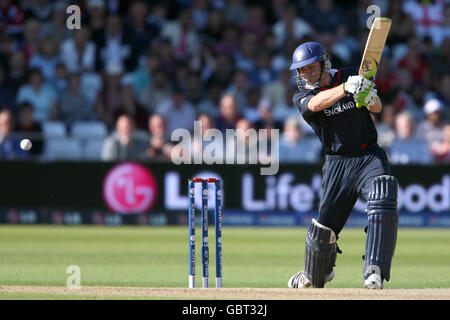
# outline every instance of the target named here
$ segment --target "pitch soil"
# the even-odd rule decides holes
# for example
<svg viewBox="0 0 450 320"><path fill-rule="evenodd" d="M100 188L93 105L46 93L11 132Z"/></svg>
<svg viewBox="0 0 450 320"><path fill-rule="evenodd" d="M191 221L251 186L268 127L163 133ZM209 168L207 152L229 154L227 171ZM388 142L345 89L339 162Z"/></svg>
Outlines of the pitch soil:
<svg viewBox="0 0 450 320"><path fill-rule="evenodd" d="M154 299L158 298L190 300L195 299L211 299L224 300L228 299L239 300L355 300L450 300L450 288L416 289L391 289L375 290L348 288L300 289L249 288L221 288L223 289L210 288L206 289L202 288L191 289L185 288L155 288L133 287L115 287L85 286L79 289L72 289L62 286L0 286L0 292L5 293L48 294L62 295L66 294L70 295L109 296L136 297Z"/></svg>

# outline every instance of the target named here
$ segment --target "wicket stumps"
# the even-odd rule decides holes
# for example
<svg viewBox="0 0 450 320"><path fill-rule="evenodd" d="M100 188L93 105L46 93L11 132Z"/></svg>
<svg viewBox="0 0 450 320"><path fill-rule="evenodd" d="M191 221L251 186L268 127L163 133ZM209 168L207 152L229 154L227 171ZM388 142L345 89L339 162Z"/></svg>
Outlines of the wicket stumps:
<svg viewBox="0 0 450 320"><path fill-rule="evenodd" d="M203 288L209 288L209 251L208 230L209 226L208 219L208 183L214 183L215 187L215 238L216 260L216 288L222 288L222 237L221 233L222 217L222 186L220 180L212 178L205 179L199 178L188 179L188 191L189 205L188 209L189 231L189 288L195 288L195 183L201 183L202 187L202 252L201 250L203 271L202 284Z"/></svg>

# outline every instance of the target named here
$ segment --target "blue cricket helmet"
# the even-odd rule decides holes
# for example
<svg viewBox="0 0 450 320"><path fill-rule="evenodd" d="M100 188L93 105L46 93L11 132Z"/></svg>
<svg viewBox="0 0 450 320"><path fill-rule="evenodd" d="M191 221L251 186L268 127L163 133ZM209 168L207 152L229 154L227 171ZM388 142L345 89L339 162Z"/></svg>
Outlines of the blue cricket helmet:
<svg viewBox="0 0 450 320"><path fill-rule="evenodd" d="M317 62L324 61L324 69L331 69L330 57L326 51L322 46L322 45L316 42L307 42L298 46L295 50L292 57L292 63L289 70L295 70L304 66Z"/></svg>

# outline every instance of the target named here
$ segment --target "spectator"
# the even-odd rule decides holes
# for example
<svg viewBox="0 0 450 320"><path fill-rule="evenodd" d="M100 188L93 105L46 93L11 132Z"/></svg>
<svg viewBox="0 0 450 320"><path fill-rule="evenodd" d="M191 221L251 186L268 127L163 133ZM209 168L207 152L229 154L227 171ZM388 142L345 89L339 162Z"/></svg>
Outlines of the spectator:
<svg viewBox="0 0 450 320"><path fill-rule="evenodd" d="M221 159L224 163L223 150L217 150L215 145L216 141L212 137L207 134L211 133L210 129L215 129L216 131L215 124L213 118L206 114L200 114L197 119L201 124L201 136L194 135L192 141L192 148L190 153L192 156L192 160L195 164L195 156L201 154L205 151L207 147L205 155L210 156L218 160L217 158ZM209 162L209 159L202 159L207 163ZM211 155L212 148L215 152ZM209 144L212 146L208 148ZM217 144L220 145L220 143Z"/></svg>
<svg viewBox="0 0 450 320"><path fill-rule="evenodd" d="M250 33L254 35L257 43L263 43L265 34L269 31L269 28L265 21L265 12L264 8L260 5L256 4L248 6L247 13L247 18L244 22L241 28L242 33Z"/></svg>
<svg viewBox="0 0 450 320"><path fill-rule="evenodd" d="M95 104L95 108L98 118L106 124L110 129L114 124L114 120L113 118L114 110L120 106L120 83L123 72L122 68L119 66L110 66L105 70L104 79L104 86L98 94Z"/></svg>
<svg viewBox="0 0 450 320"><path fill-rule="evenodd" d="M38 20L30 19L25 22L24 26L23 39L19 45L19 49L25 53L26 59L28 61L32 55L38 52L39 43L40 39L39 37L41 28L41 24Z"/></svg>
<svg viewBox="0 0 450 320"><path fill-rule="evenodd" d="M136 55L139 57L146 54L150 44L158 37L160 32L158 27L153 24L149 24L147 20L149 12L148 11L148 6L146 2L141 0L137 0L132 3L129 9L129 14L128 18L125 22L125 33L129 35L131 43L133 47L136 51Z"/></svg>
<svg viewBox="0 0 450 320"><path fill-rule="evenodd" d="M52 11L52 5L49 0L34 0L36 1L32 1L25 13L27 19L31 19L30 18L38 20L41 23L43 23L49 20L50 20Z"/></svg>
<svg viewBox="0 0 450 320"><path fill-rule="evenodd" d="M320 0L310 5L306 6L305 10L302 11L302 15L305 19L312 27L314 36L318 33L331 33L336 42L340 41L347 33L346 21L349 21L345 13L339 5L333 0Z"/></svg>
<svg viewBox="0 0 450 320"><path fill-rule="evenodd" d="M161 37L169 39L172 45L176 58L181 59L194 56L199 52L200 45L200 41L198 35L196 31L193 27L191 21L192 20L191 11L187 9L181 11L179 16L177 20L167 23L161 31Z"/></svg>
<svg viewBox="0 0 450 320"><path fill-rule="evenodd" d="M3 66L1 64L0 66L0 110L4 109L8 109L15 113L16 109L15 98L15 94L11 88L6 81L7 81L6 74Z"/></svg>
<svg viewBox="0 0 450 320"><path fill-rule="evenodd" d="M417 38L411 37L408 43L408 50L405 56L399 60L398 65L399 68L405 67L410 71L414 81L416 83L428 85L430 80L429 77L429 66L420 49L419 46L421 44Z"/></svg>
<svg viewBox="0 0 450 320"><path fill-rule="evenodd" d="M143 104L149 113L153 113L157 105L158 105L163 101L171 97L172 91L167 74L164 70L160 69L155 69L151 75L152 77L152 82L142 89L142 93L141 100Z"/></svg>
<svg viewBox="0 0 450 320"><path fill-rule="evenodd" d="M259 130L260 129L277 129L281 130L283 126L284 125L280 122L274 119L273 114L273 104L271 100L267 98L261 98L259 102L258 103L257 109L260 116L260 120L256 121L254 124L255 129Z"/></svg>
<svg viewBox="0 0 450 320"><path fill-rule="evenodd" d="M250 86L247 72L243 70L238 69L233 73L232 81L226 91L229 94L233 95L237 101L238 106L247 106L247 96Z"/></svg>
<svg viewBox="0 0 450 320"><path fill-rule="evenodd" d="M32 104L34 111L34 118L38 121L42 122L43 121L53 120L57 118L57 92L49 85L44 83L44 80L41 71L38 69L31 69L29 77L29 83L22 86L19 89L16 102L20 104L24 102L29 102Z"/></svg>
<svg viewBox="0 0 450 320"><path fill-rule="evenodd" d="M266 8L266 20L268 24L273 25L279 21L283 19L283 16L287 9L289 9L292 4L292 2L288 0L270 0L270 4L271 5ZM292 6L292 10L294 10L294 12L298 14L297 10L298 6Z"/></svg>
<svg viewBox="0 0 450 320"><path fill-rule="evenodd" d="M68 6L67 2L63 0L59 0L54 3L51 18L50 20L43 23L40 30L40 38L42 39L50 36L54 38L58 43L61 43L65 40L71 37L72 31L68 29L66 23L67 15L66 11Z"/></svg>
<svg viewBox="0 0 450 320"><path fill-rule="evenodd" d="M395 84L396 78L396 71L391 68L389 64L389 60L382 59L379 64L377 70L377 74L375 80L376 87L377 89L377 93L381 100L388 99L390 93L393 89Z"/></svg>
<svg viewBox="0 0 450 320"><path fill-rule="evenodd" d="M275 23L272 27L272 32L275 34L277 46L280 47L284 44L287 38L293 38L298 41L307 35L311 34L312 30L309 24L304 20L297 15L297 8L292 5L283 9L283 10L281 19Z"/></svg>
<svg viewBox="0 0 450 320"><path fill-rule="evenodd" d="M273 112L273 117L276 121L284 123L289 118L293 117L297 118L299 122L300 128L304 136L314 136L315 138L314 131L312 128L304 119L300 114L298 109L293 102L293 97L297 90L297 88L293 86L289 86L286 92L286 96L285 100L288 102L284 105L275 105Z"/></svg>
<svg viewBox="0 0 450 320"><path fill-rule="evenodd" d="M134 71L133 76L133 86L134 90L139 102L144 103L142 99L142 93L145 87L149 86L153 82L153 77L157 69L161 68L161 62L158 54L152 51L149 51L146 57L144 66L140 66Z"/></svg>
<svg viewBox="0 0 450 320"><path fill-rule="evenodd" d="M225 24L222 32L222 36L216 43L213 48L213 52L226 54L232 56L236 55L239 50L240 45L239 43L240 33L239 28L233 25L229 25Z"/></svg>
<svg viewBox="0 0 450 320"><path fill-rule="evenodd" d="M212 47L222 39L225 30L225 26L224 15L222 10L212 10L210 14L209 13L209 18L206 25L199 30L206 36L206 40L208 44L208 46Z"/></svg>
<svg viewBox="0 0 450 320"><path fill-rule="evenodd" d="M257 39L255 35L251 33L245 33L241 35L240 50L233 56L236 62L235 64L237 68L250 72L254 70L257 50Z"/></svg>
<svg viewBox="0 0 450 320"><path fill-rule="evenodd" d="M34 120L33 113L33 106L29 103L25 102L19 106L18 115L18 119L17 124L15 130L21 137L26 138L32 141L33 145L30 151L29 151L32 156L37 156L41 155L44 147L44 141L42 132L42 128L40 123Z"/></svg>
<svg viewBox="0 0 450 320"><path fill-rule="evenodd" d="M429 146L426 141L416 137L415 132L415 121L412 115L407 112L401 112L396 119L396 136L389 149L389 155L391 163L396 164L431 164L432 160Z"/></svg>
<svg viewBox="0 0 450 320"><path fill-rule="evenodd" d="M414 33L415 23L413 18L408 14L403 11L401 1L389 1L389 11L387 16L392 19L392 25L396 26L395 28L391 28L389 35L386 41L387 45L392 48L398 44L406 43L409 37Z"/></svg>
<svg viewBox="0 0 450 320"><path fill-rule="evenodd" d="M98 37L96 45L96 70L100 71L111 65L121 65L129 72L134 71L137 65L138 58L129 38L129 36L124 33L121 17L117 15L111 15L107 17L106 28L104 32Z"/></svg>
<svg viewBox="0 0 450 320"><path fill-rule="evenodd" d="M248 14L248 10L245 4L245 0L229 0L228 2L227 0L227 5L224 10L224 14L225 20L228 24L234 25L241 26L247 21Z"/></svg>
<svg viewBox="0 0 450 320"><path fill-rule="evenodd" d="M4 68L8 73L9 71L9 62L8 62L11 58L12 53L16 50L15 40L12 35L5 34L1 34L0 32L0 66Z"/></svg>
<svg viewBox="0 0 450 320"><path fill-rule="evenodd" d="M227 87L229 86L233 76L234 69L233 62L231 57L225 54L220 54L216 56L216 65L214 70L211 75L206 82L219 82L222 86Z"/></svg>
<svg viewBox="0 0 450 320"><path fill-rule="evenodd" d="M13 159L23 159L29 157L29 152L25 151L20 148L20 142L22 137L18 135L14 132L14 122L13 115L10 110L2 110L0 113L0 159L12 160Z"/></svg>
<svg viewBox="0 0 450 320"><path fill-rule="evenodd" d="M442 142L438 143L435 144L431 146L431 152L434 159L437 163L443 163L450 164L450 124L446 124L443 128L442 132L443 140Z"/></svg>
<svg viewBox="0 0 450 320"><path fill-rule="evenodd" d="M157 31L158 35L160 31L168 21L168 4L163 1L157 1L159 2L154 2L151 7L151 11L147 19L147 23L149 23L150 27Z"/></svg>
<svg viewBox="0 0 450 320"><path fill-rule="evenodd" d="M136 160L143 160L145 157L146 150L148 146L148 142L140 139L135 135L135 129L133 119L127 115L121 115L116 122L116 131L106 138L102 150L101 159L105 161L113 161Z"/></svg>
<svg viewBox="0 0 450 320"><path fill-rule="evenodd" d="M173 91L172 97L161 102L156 108L155 113L162 115L166 120L167 124L167 128L168 134L171 134L175 129L182 128L192 131L194 126L194 122L196 118L195 110L192 104L185 100L185 95L183 91L180 87L176 86Z"/></svg>
<svg viewBox="0 0 450 320"><path fill-rule="evenodd" d="M325 50L330 54L331 54L330 59L332 67L336 69L342 68L345 64L350 63L349 59L351 58L351 54L349 50L343 51L336 50L337 46L337 40L335 36L332 32L322 32L316 36L319 43L321 43ZM363 49L367 38L364 38L364 42L362 45ZM361 53L360 58L362 55L362 51Z"/></svg>
<svg viewBox="0 0 450 320"><path fill-rule="evenodd" d="M224 134L226 133L226 129L235 129L237 122L241 117L238 106L237 107L237 102L234 96L229 94L225 94L220 101L220 117L216 120L217 128Z"/></svg>
<svg viewBox="0 0 450 320"><path fill-rule="evenodd" d="M207 91L205 95L202 100L198 104L197 109L197 113L201 114L203 113L208 115L214 119L216 119L220 115L219 106L221 97L224 90L223 86L219 83L213 82L207 85Z"/></svg>
<svg viewBox="0 0 450 320"><path fill-rule="evenodd" d="M422 139L426 140L431 147L435 144L442 144L443 136L442 137L444 125L446 124L444 120L444 107L442 103L437 99L431 99L425 103L424 109L427 119L419 124L417 131L417 136Z"/></svg>
<svg viewBox="0 0 450 320"><path fill-rule="evenodd" d="M317 137L305 138L298 119L297 117L289 117L285 122L279 146L279 159L280 163L293 163L297 162L316 163L320 160L321 148L321 144Z"/></svg>
<svg viewBox="0 0 450 320"><path fill-rule="evenodd" d="M263 97L265 97L269 99L273 102L274 106L282 105L286 105L288 101L286 100L287 98L288 89L291 87L291 71L286 68L282 70L278 73L277 78L264 85L262 93Z"/></svg>
<svg viewBox="0 0 450 320"><path fill-rule="evenodd" d="M23 25L25 20L25 16L23 11L18 5L14 4L12 0L2 0L0 3L0 34L6 33L4 34L18 35L22 33L23 29Z"/></svg>
<svg viewBox="0 0 450 320"><path fill-rule="evenodd" d="M121 81L120 98L120 103L118 107L113 111L113 117L116 121L121 114L126 114L130 116L133 120L136 126L136 129L146 130L148 127L148 123L149 113L143 105L142 105L136 100L131 81L126 75Z"/></svg>
<svg viewBox="0 0 450 320"><path fill-rule="evenodd" d="M170 140L170 138L167 134L167 129L165 120L163 116L157 114L152 116L151 116L148 122L148 129L150 133L150 139L149 146L146 151L146 156L153 160L166 161L170 161L171 157L171 152L174 145Z"/></svg>
<svg viewBox="0 0 450 320"><path fill-rule="evenodd" d="M226 163L229 164L230 162L230 155L235 155L234 160L233 158L235 164L243 164L247 163L256 164L258 159L258 135L252 125L248 120L244 118L240 118L236 123L236 133L235 131L236 138L236 143L226 143L225 149ZM243 149L239 146L245 146L245 149ZM267 144L270 146L270 143Z"/></svg>
<svg viewBox="0 0 450 320"><path fill-rule="evenodd" d="M386 104L383 108L381 114L381 121L375 125L378 133L378 144L383 148L387 150L390 147L396 136L395 126L396 118L396 114L395 107L390 104Z"/></svg>
<svg viewBox="0 0 450 320"><path fill-rule="evenodd" d="M95 44L97 48L98 45L104 35L105 27L107 27L107 11L104 0L88 0L87 3L87 14L85 23L90 29L91 35L91 39Z"/></svg>
<svg viewBox="0 0 450 320"><path fill-rule="evenodd" d="M269 53L265 51L260 51L256 57L256 64L254 69L249 72L249 80L252 85L263 86L275 80L277 76L276 72L271 68L271 57Z"/></svg>
<svg viewBox="0 0 450 320"><path fill-rule="evenodd" d="M259 102L261 98L261 88L257 86L253 86L247 91L247 95L245 100L246 102L245 106L240 105L242 110L240 113L247 119L251 122L254 123L259 120L261 119L261 117L257 107Z"/></svg>
<svg viewBox="0 0 450 320"><path fill-rule="evenodd" d="M64 63L60 62L56 64L55 68L54 77L53 79L49 81L49 83L56 91L59 99L62 93L66 91L68 87L68 75L66 67Z"/></svg>
<svg viewBox="0 0 450 320"><path fill-rule="evenodd" d="M437 80L437 86L436 84L437 90L437 94L436 96L447 106L447 110L450 106L450 73L446 74L442 74L442 76L438 77ZM450 115L448 109L446 114Z"/></svg>
<svg viewBox="0 0 450 320"><path fill-rule="evenodd" d="M58 118L65 123L68 128L74 123L78 121L84 121L95 120L95 113L92 106L87 99L83 94L80 88L81 76L79 73L70 73L68 80L68 90L62 94L59 100L58 107Z"/></svg>
<svg viewBox="0 0 450 320"><path fill-rule="evenodd" d="M172 45L169 39L164 38L152 44L152 48L150 50L158 53L160 62L159 66L165 70L169 76L174 76L177 70L177 62Z"/></svg>
<svg viewBox="0 0 450 320"><path fill-rule="evenodd" d="M211 21L210 17L213 15L214 10L211 10L209 3L209 0L196 0L192 1L192 22L196 30L200 30L206 27L209 21Z"/></svg>
<svg viewBox="0 0 450 320"><path fill-rule="evenodd" d="M52 81L55 77L55 69L57 64L61 62L61 58L59 54L59 44L55 39L50 36L43 39L39 44L38 52L34 54L31 58L29 63L29 67L33 68L37 68L41 70L43 76L46 81Z"/></svg>
<svg viewBox="0 0 450 320"><path fill-rule="evenodd" d="M201 81L200 76L197 72L191 71L189 71L187 77L186 85L185 88L186 96L186 100L188 101L195 106L199 103L205 94L203 89L203 85Z"/></svg>
<svg viewBox="0 0 450 320"><path fill-rule="evenodd" d="M419 121L423 119L424 115L423 111L415 104L412 98L411 92L413 85L413 80L412 75L409 69L403 67L397 69L396 81L393 90L392 100L397 112L401 112L406 111L412 114L415 121Z"/></svg>
<svg viewBox="0 0 450 320"><path fill-rule="evenodd" d="M16 95L20 87L26 83L28 78L27 73L27 64L25 54L21 51L16 51L11 55L9 63L9 71L7 80L7 84L13 91Z"/></svg>
<svg viewBox="0 0 450 320"><path fill-rule="evenodd" d="M90 71L94 70L95 64L95 44L90 41L90 30L86 27L81 28L81 29L73 31L73 37L66 40L61 44L61 55L66 67L69 72L77 72Z"/></svg>

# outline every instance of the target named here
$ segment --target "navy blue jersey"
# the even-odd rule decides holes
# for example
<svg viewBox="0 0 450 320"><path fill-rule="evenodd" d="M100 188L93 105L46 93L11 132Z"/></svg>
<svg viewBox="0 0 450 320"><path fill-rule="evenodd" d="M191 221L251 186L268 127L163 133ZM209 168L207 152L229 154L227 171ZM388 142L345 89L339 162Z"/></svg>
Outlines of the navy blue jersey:
<svg viewBox="0 0 450 320"><path fill-rule="evenodd" d="M293 102L299 109L304 119L313 129L321 141L324 149L324 154L345 155L363 149L369 145L375 144L377 140L377 132L367 107L357 108L352 95L348 95L322 111L314 112L308 109L308 104L311 98L322 90L340 85L346 81L349 76L358 74L356 71L350 68L346 68L341 70L332 69L331 74L333 79L330 86L326 88L314 89L310 90L305 88L300 89L293 97Z"/></svg>

